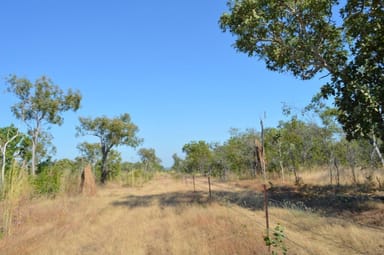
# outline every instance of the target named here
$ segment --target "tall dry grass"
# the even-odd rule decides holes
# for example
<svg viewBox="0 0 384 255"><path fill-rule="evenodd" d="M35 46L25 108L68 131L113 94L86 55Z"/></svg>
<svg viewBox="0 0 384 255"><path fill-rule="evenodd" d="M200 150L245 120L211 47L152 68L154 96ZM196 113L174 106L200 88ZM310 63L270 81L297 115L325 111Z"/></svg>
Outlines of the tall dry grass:
<svg viewBox="0 0 384 255"><path fill-rule="evenodd" d="M25 170L19 166L15 161L12 165L11 169L7 172L5 180L1 188L1 197L2 199L0 208L1 208L0 214L2 218L1 235L10 235L12 232L14 223L16 221L14 213L19 204L22 200L30 195L31 191L31 187L28 180L28 175Z"/></svg>
<svg viewBox="0 0 384 255"><path fill-rule="evenodd" d="M339 181L340 185L366 184L370 184L373 188L377 188L384 189L384 169L358 168L355 169L356 183L354 181L352 171L349 167L341 166L339 168ZM310 169L302 169L298 171L298 175L302 178L304 184L317 185L327 185L331 184L336 185L337 183L336 171L334 168L332 171L332 184L331 181L330 169L325 167L318 167ZM295 181L294 177L292 173L288 172L285 178L285 184L293 184ZM277 177L272 175L271 181L277 184L281 184L282 183L281 179Z"/></svg>
<svg viewBox="0 0 384 255"><path fill-rule="evenodd" d="M262 239L265 232L265 218L263 208L250 208L245 201L258 200L260 196L254 197L255 193L241 187L225 183L214 183L212 188L216 195L230 194L237 197L237 203L215 197L213 201L208 199L206 178L197 179L196 192L194 192L191 180L176 179L163 175L157 177L140 187L122 187L114 184L101 188L95 197L70 196L60 196L55 199L36 199L22 205L23 225L11 236L0 241L0 253L5 255L28 254L167 254L269 254ZM271 227L279 223L284 226L287 236L284 241L288 249L288 254L384 254L382 243L384 232L373 228L356 224L347 219L321 216L304 207L284 208L270 207Z"/></svg>

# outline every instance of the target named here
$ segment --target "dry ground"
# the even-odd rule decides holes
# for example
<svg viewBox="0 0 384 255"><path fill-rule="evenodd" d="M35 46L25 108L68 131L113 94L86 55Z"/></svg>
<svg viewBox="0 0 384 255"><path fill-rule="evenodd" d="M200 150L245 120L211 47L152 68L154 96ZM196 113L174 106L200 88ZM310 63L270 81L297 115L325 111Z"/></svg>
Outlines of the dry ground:
<svg viewBox="0 0 384 255"><path fill-rule="evenodd" d="M174 179L166 174L156 178L140 188L124 188L112 185L99 189L96 197L60 197L53 200L41 199L23 203L17 211L16 224L13 235L0 240L0 254L8 255L31 254L186 254L268 254L263 242L265 223L262 194L248 182L228 183L215 183L212 187L212 200L208 199L206 178L196 179L196 192L193 192L192 180ZM288 254L384 254L384 232L382 228L364 225L349 219L344 219L314 213L308 208L293 203L270 208L271 226L281 223L285 228L287 237L284 241L288 249ZM261 187L253 182L254 187Z"/></svg>

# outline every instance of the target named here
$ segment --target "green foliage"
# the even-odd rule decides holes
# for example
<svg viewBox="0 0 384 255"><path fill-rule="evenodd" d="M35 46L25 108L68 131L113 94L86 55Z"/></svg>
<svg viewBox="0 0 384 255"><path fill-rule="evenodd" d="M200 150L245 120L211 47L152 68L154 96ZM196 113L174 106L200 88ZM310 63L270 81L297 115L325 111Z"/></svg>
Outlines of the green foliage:
<svg viewBox="0 0 384 255"><path fill-rule="evenodd" d="M101 147L99 143L93 143L83 142L77 146L84 160L93 166L95 166L98 160L99 161L101 158Z"/></svg>
<svg viewBox="0 0 384 255"><path fill-rule="evenodd" d="M340 31L332 20L332 6L337 2L333 0L324 0L314 1L310 0L302 1L281 1L242 0L238 1L228 1L229 13L224 13L220 19L220 24L223 31L228 31L237 36L235 44L235 48L241 52L247 53L250 56L257 56L264 60L268 68L274 71L285 72L290 72L303 79L309 79L322 69L332 69L342 65L346 58L346 51L344 50Z"/></svg>
<svg viewBox="0 0 384 255"><path fill-rule="evenodd" d="M279 224L277 224L277 225L274 229L272 236L273 237L268 236L264 236L264 241L267 247L271 247L273 248L271 252L272 252L273 255L278 255L280 250L282 255L286 255L288 251L285 245L284 241L286 237L284 232L284 228Z"/></svg>
<svg viewBox="0 0 384 255"><path fill-rule="evenodd" d="M108 169L108 173L106 179L109 180L114 180L118 179L121 173L122 167L122 160L121 155L118 151L114 150L111 150L108 156L106 163L106 168ZM102 162L100 158L96 164L96 178L101 181L102 173Z"/></svg>
<svg viewBox="0 0 384 255"><path fill-rule="evenodd" d="M144 166L145 171L158 171L162 170L163 167L161 165L161 159L158 158L154 149L152 148L147 149L145 148L141 148L138 152L139 155L141 159L141 161Z"/></svg>
<svg viewBox="0 0 384 255"><path fill-rule="evenodd" d="M50 124L61 125L63 121L62 113L69 110L77 111L80 106L81 96L79 92L74 92L70 90L65 94L57 85L53 84L52 80L44 76L38 79L33 83L24 78L19 78L15 75L8 78L8 91L16 96L18 101L11 109L16 118L22 120L27 125L28 133L31 137L32 144L32 167L31 172L35 175L36 154L40 146L40 150L41 152L44 142L49 142L51 137L47 132L44 132L44 124Z"/></svg>
<svg viewBox="0 0 384 255"><path fill-rule="evenodd" d="M4 128L0 128L0 159L1 171L0 188L4 181L6 172L9 171L12 165L15 158L28 162L30 158L30 154L28 148L30 144L30 139L26 135L22 133L15 127L13 125Z"/></svg>
<svg viewBox="0 0 384 255"><path fill-rule="evenodd" d="M228 31L237 37L234 47L239 51L264 60L268 69L279 72L288 72L302 79L311 79L318 74L325 74L329 76L329 82L322 87L320 94L323 98L333 98L336 109L335 113L345 132L348 140L363 137L372 139L372 134L384 141L384 114L383 110L384 100L384 44L384 6L382 1L370 0L347 0L343 8L336 0L273 1L251 0L239 0L237 1L228 1L229 12L222 15L220 19L220 25L223 31ZM337 8L341 15L337 18Z"/></svg>
<svg viewBox="0 0 384 255"><path fill-rule="evenodd" d="M124 145L129 146L134 148L142 143L142 139L138 138L136 135L138 131L138 127L134 124L131 121L129 114L125 113L115 118L110 119L110 118L104 116L102 117L98 117L94 119L90 118L84 118L80 117L80 125L77 129L77 135L92 135L98 137L100 140L101 158L101 182L105 183L109 175L109 171L107 166L107 162L108 156L111 151L113 147Z"/></svg>
<svg viewBox="0 0 384 255"><path fill-rule="evenodd" d="M55 163L48 161L41 163L38 167L38 173L33 179L33 185L36 193L40 195L54 196L58 194L61 190L63 171L60 167L53 165Z"/></svg>
<svg viewBox="0 0 384 255"><path fill-rule="evenodd" d="M230 129L230 138L221 146L215 146L215 154L217 155L216 164L217 167L221 166L224 170L226 169L230 169L239 176L252 176L256 173L255 140L259 139L259 135L253 130L249 129L244 132L240 132L239 130L235 129Z"/></svg>
<svg viewBox="0 0 384 255"><path fill-rule="evenodd" d="M182 172L183 168L183 161L175 152L172 156L173 160L173 164L171 168L171 170L176 172L178 173Z"/></svg>
<svg viewBox="0 0 384 255"><path fill-rule="evenodd" d="M318 167L334 167L335 162L346 168L351 168L354 183L356 174L355 169L362 167L377 167L380 162L378 158L374 157L374 147L367 139L348 141L344 134L335 121L332 109L325 107L316 108L312 106L307 108L305 114L315 113L318 122L302 120L289 109L285 108L287 115L292 115L288 120L280 122L276 128L264 128L264 139L267 168L269 173L274 172L279 173L283 179L287 173L295 175L297 184L303 183L300 177L300 169L312 169ZM173 169L180 169L180 172L207 174L208 170L212 176L220 177L224 181L230 173L240 178L253 176L256 172L255 163L256 158L255 151L255 140L260 139L260 135L255 131L251 129L242 132L236 129L231 129L229 139L220 144L216 143L210 145L204 141L194 142L184 145L183 150L186 154L184 161L176 155ZM321 120L322 125L318 124Z"/></svg>
<svg viewBox="0 0 384 255"><path fill-rule="evenodd" d="M193 141L189 143L184 145L182 149L185 154L186 152L185 167L185 171L189 173L200 173L205 174L209 172L212 158L212 152L209 145L204 141Z"/></svg>

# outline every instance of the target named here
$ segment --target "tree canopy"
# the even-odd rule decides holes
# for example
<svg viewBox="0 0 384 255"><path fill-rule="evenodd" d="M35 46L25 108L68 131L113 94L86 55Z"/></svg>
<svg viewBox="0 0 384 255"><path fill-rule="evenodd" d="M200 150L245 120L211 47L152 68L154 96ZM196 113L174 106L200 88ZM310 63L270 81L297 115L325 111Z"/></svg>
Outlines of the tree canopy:
<svg viewBox="0 0 384 255"><path fill-rule="evenodd" d="M189 143L184 145L182 149L183 152L186 153L186 168L187 172L193 173L198 172L203 173L207 173L211 164L212 156L212 152L210 148L209 144L204 141L193 141Z"/></svg>
<svg viewBox="0 0 384 255"><path fill-rule="evenodd" d="M80 125L77 130L78 135L92 135L98 137L100 140L101 151L102 157L102 165L101 182L104 183L107 179L108 174L109 170L107 168L107 158L113 147L124 145L136 148L143 140L137 137L138 127L132 122L129 114L125 113L120 115L119 117L109 118L105 116L94 118L95 119L79 117Z"/></svg>
<svg viewBox="0 0 384 255"><path fill-rule="evenodd" d="M141 148L138 152L138 153L146 171L152 170L159 170L162 168L161 165L161 159L156 156L156 153L155 149L151 148Z"/></svg>
<svg viewBox="0 0 384 255"><path fill-rule="evenodd" d="M289 0L285 1L275 0L270 1L256 0L237 0L228 2L229 12L223 14L219 22L222 30L231 32L236 38L234 46L238 51L257 57L264 61L268 69L279 72L288 72L304 80L313 78L317 75L329 76L329 81L321 88L321 95L325 98L333 97L337 112L337 117L347 135L347 139L376 136L384 140L384 28L384 1L372 0L350 0L342 7L337 0Z"/></svg>
<svg viewBox="0 0 384 255"><path fill-rule="evenodd" d="M80 93L68 90L66 94L64 92L59 86L54 84L52 80L47 77L43 76L39 78L33 83L29 80L25 78L19 78L14 75L7 80L8 84L8 91L16 96L18 101L11 109L16 118L22 120L27 126L28 132L32 139L32 166L31 170L32 174L35 174L36 155L37 148L41 143L42 138L45 139L50 137L48 133L44 131L44 124L50 124L61 125L63 121L62 113L69 110L77 111L80 107L81 97Z"/></svg>

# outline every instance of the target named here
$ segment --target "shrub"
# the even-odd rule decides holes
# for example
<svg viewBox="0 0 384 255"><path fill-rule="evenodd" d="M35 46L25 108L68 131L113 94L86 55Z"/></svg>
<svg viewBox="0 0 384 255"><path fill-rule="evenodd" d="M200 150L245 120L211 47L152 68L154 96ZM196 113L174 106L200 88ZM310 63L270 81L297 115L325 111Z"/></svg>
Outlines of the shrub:
<svg viewBox="0 0 384 255"><path fill-rule="evenodd" d="M64 172L52 165L50 165L42 168L40 172L33 180L33 185L36 193L39 194L51 196L55 196L57 194L61 191L61 184L63 173Z"/></svg>

